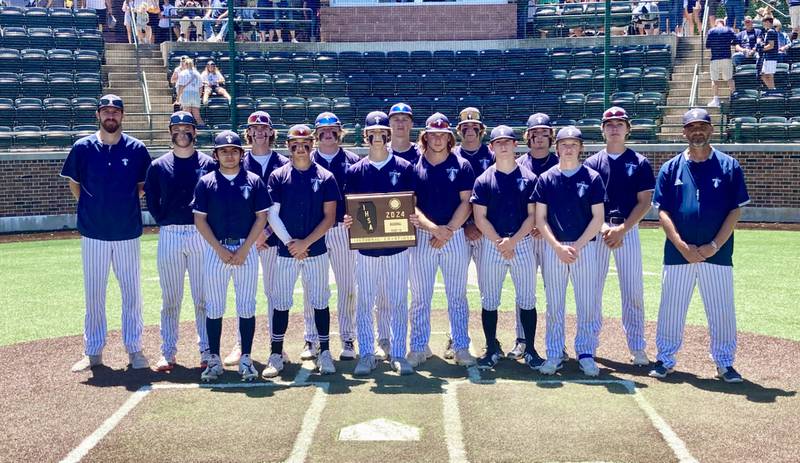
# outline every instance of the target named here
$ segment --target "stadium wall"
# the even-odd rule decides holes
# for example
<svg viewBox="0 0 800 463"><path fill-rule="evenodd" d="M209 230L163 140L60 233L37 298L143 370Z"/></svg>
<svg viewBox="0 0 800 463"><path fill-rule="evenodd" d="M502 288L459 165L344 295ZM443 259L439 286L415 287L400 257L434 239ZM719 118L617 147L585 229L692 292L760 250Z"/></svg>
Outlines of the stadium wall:
<svg viewBox="0 0 800 463"><path fill-rule="evenodd" d="M75 228L75 204L68 189L67 180L58 176L67 152L32 152L0 154L0 233L70 229ZM743 167L752 201L743 214L743 220L754 222L773 222L800 223L800 145L773 144L769 145L741 145L716 145L719 149L736 157ZM684 149L686 145L631 145L632 148L649 157L655 169L678 152ZM600 149L600 145L586 145L586 153L592 153ZM144 217L146 223L153 223L146 211ZM354 148L360 154L365 154L364 148ZM153 151L153 156L160 155L161 151Z"/></svg>

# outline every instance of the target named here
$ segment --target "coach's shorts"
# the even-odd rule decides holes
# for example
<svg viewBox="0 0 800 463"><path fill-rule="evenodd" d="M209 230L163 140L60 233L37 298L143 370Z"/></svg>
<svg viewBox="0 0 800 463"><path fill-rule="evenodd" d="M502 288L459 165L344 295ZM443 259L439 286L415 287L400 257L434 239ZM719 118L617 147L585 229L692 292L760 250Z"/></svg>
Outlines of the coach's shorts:
<svg viewBox="0 0 800 463"><path fill-rule="evenodd" d="M800 27L800 6L790 6L789 9L790 16L791 20L791 24L792 28L795 28Z"/></svg>
<svg viewBox="0 0 800 463"><path fill-rule="evenodd" d="M763 63L761 73L764 74L768 75L775 74L776 70L777 61L775 60L767 60L765 59Z"/></svg>
<svg viewBox="0 0 800 463"><path fill-rule="evenodd" d="M722 59L720 60L712 60L710 63L710 77L712 81L728 81L732 79L733 73L732 59Z"/></svg>

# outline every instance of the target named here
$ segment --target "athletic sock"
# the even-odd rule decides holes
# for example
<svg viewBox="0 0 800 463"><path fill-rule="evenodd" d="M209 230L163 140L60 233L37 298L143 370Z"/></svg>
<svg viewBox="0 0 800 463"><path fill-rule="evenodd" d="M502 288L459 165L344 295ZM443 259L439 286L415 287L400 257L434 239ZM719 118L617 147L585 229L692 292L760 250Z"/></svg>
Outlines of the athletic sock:
<svg viewBox="0 0 800 463"><path fill-rule="evenodd" d="M271 352L273 354L282 354L284 337L288 326L289 312L288 310L279 310L273 310L272 323Z"/></svg>
<svg viewBox="0 0 800 463"><path fill-rule="evenodd" d="M222 318L213 319L206 317L206 327L209 344L209 349L211 354L219 356L220 354L220 343L222 328Z"/></svg>
<svg viewBox="0 0 800 463"><path fill-rule="evenodd" d="M498 315L496 310L493 311L482 309L481 314L482 326L486 340L487 350L491 350L496 348L497 344L496 334Z"/></svg>
<svg viewBox="0 0 800 463"><path fill-rule="evenodd" d="M314 322L317 330L320 347L320 353L329 350L329 340L330 318L330 312L328 307L314 310Z"/></svg>
<svg viewBox="0 0 800 463"><path fill-rule="evenodd" d="M534 308L530 310L520 310L520 318L523 329L525 335L526 353L532 354L536 353L534 346L534 342L537 324L537 312L534 306Z"/></svg>
<svg viewBox="0 0 800 463"><path fill-rule="evenodd" d="M241 346L242 354L250 354L252 349L252 344L255 331L255 317L245 318L239 317L239 330L241 341Z"/></svg>

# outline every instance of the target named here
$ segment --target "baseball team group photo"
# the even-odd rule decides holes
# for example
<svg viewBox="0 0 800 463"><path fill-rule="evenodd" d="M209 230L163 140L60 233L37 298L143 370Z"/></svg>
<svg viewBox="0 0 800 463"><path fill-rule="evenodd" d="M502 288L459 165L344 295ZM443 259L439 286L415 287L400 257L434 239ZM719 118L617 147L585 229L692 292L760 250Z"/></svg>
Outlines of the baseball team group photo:
<svg viewBox="0 0 800 463"><path fill-rule="evenodd" d="M7 185L0 196L0 262L5 270L0 305L7 311L0 346L9 373L1 378L8 438L0 447L0 460L19 461L559 461L796 461L800 405L793 365L800 347L800 321L794 309L800 245L800 149L794 139L794 52L800 9L793 1L707 2L680 1L580 3L457 0L451 4L355 1L210 3L211 22L197 20L211 40L189 43L190 23L174 21L166 0L152 27L166 19L165 35L139 28L136 2L106 1L104 5L0 5L0 46L21 54L16 87L3 87L11 108L0 99L0 175ZM78 38L70 52L75 68L59 69L48 45L33 43L39 14L74 27ZM509 23L486 29L465 18L480 11ZM66 69L75 83L65 99L52 78ZM97 66L92 85L78 86L82 66ZM32 91L25 82L42 65L44 81ZM31 45L46 48L44 61L27 60ZM120 7L127 31L108 20ZM400 21L418 32L387 34ZM15 27L30 38L16 51ZM793 36L774 27L783 14Z"/></svg>

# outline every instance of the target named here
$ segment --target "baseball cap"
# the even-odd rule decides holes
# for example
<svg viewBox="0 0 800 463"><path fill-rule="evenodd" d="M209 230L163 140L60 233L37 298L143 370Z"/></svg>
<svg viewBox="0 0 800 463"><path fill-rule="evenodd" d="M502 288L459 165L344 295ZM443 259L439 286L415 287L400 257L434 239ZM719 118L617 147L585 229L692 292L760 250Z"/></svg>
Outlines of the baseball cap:
<svg viewBox="0 0 800 463"><path fill-rule="evenodd" d="M484 125L481 121L481 113L477 108L473 107L469 107L462 109L459 115L460 121L459 119L458 127L465 123L469 123L472 122Z"/></svg>
<svg viewBox="0 0 800 463"><path fill-rule="evenodd" d="M169 127L182 124L189 125L196 127L196 121L192 114L186 111L178 111L173 113L170 117L169 123Z"/></svg>
<svg viewBox="0 0 800 463"><path fill-rule="evenodd" d="M705 109L699 108L693 108L686 112L683 116L683 125L684 127L694 122L705 122L711 125L711 118L709 114Z"/></svg>
<svg viewBox="0 0 800 463"><path fill-rule="evenodd" d="M622 120L627 122L629 120L629 116L624 108L616 106L612 106L605 111L602 116L602 122L604 123L611 120Z"/></svg>
<svg viewBox="0 0 800 463"><path fill-rule="evenodd" d="M263 125L267 126L272 127L272 122L269 113L262 111L256 111L251 113L247 121L248 126Z"/></svg>
<svg viewBox="0 0 800 463"><path fill-rule="evenodd" d="M306 125L302 124L298 124L289 128L287 135L287 141L305 139L312 140L313 136L311 128Z"/></svg>
<svg viewBox="0 0 800 463"><path fill-rule="evenodd" d="M450 126L450 121L444 114L437 112L430 116L426 121L426 126L424 130L427 133L434 133L439 132L452 134Z"/></svg>
<svg viewBox="0 0 800 463"><path fill-rule="evenodd" d="M389 118L394 115L399 114L405 114L413 118L412 108L408 105L404 103L400 102L391 106L388 116Z"/></svg>
<svg viewBox="0 0 800 463"><path fill-rule="evenodd" d="M323 112L318 115L315 121L315 129L331 126L340 127L342 126L342 124L338 117L332 112Z"/></svg>
<svg viewBox="0 0 800 463"><path fill-rule="evenodd" d="M543 128L552 129L552 125L550 117L546 114L542 113L535 113L530 116L527 121L527 129L530 130L530 129Z"/></svg>
<svg viewBox="0 0 800 463"><path fill-rule="evenodd" d="M582 133L577 127L573 126L567 126L559 130L556 138L556 142L562 140L570 139L574 139L578 140L582 142L583 140Z"/></svg>
<svg viewBox="0 0 800 463"><path fill-rule="evenodd" d="M123 101L119 96L112 94L108 94L101 97L98 101L98 110L107 107L115 107L119 109L124 110L124 106Z"/></svg>
<svg viewBox="0 0 800 463"><path fill-rule="evenodd" d="M490 142L502 139L506 139L517 140L516 135L511 127L504 125L499 125L492 130L490 136L491 137Z"/></svg>
<svg viewBox="0 0 800 463"><path fill-rule="evenodd" d="M215 137L214 144L214 149L216 149L228 146L233 146L242 149L242 143L241 139L238 134L230 130L226 130L221 132Z"/></svg>
<svg viewBox="0 0 800 463"><path fill-rule="evenodd" d="M364 130L377 129L382 129L391 130L389 126L389 118L384 112L380 111L373 111L366 116L364 126Z"/></svg>
<svg viewBox="0 0 800 463"><path fill-rule="evenodd" d="M209 65L216 65L215 61L211 60L210 60L206 63L207 67Z"/></svg>
<svg viewBox="0 0 800 463"><path fill-rule="evenodd" d="M744 17L744 22L752 22L752 17L748 15Z"/></svg>

